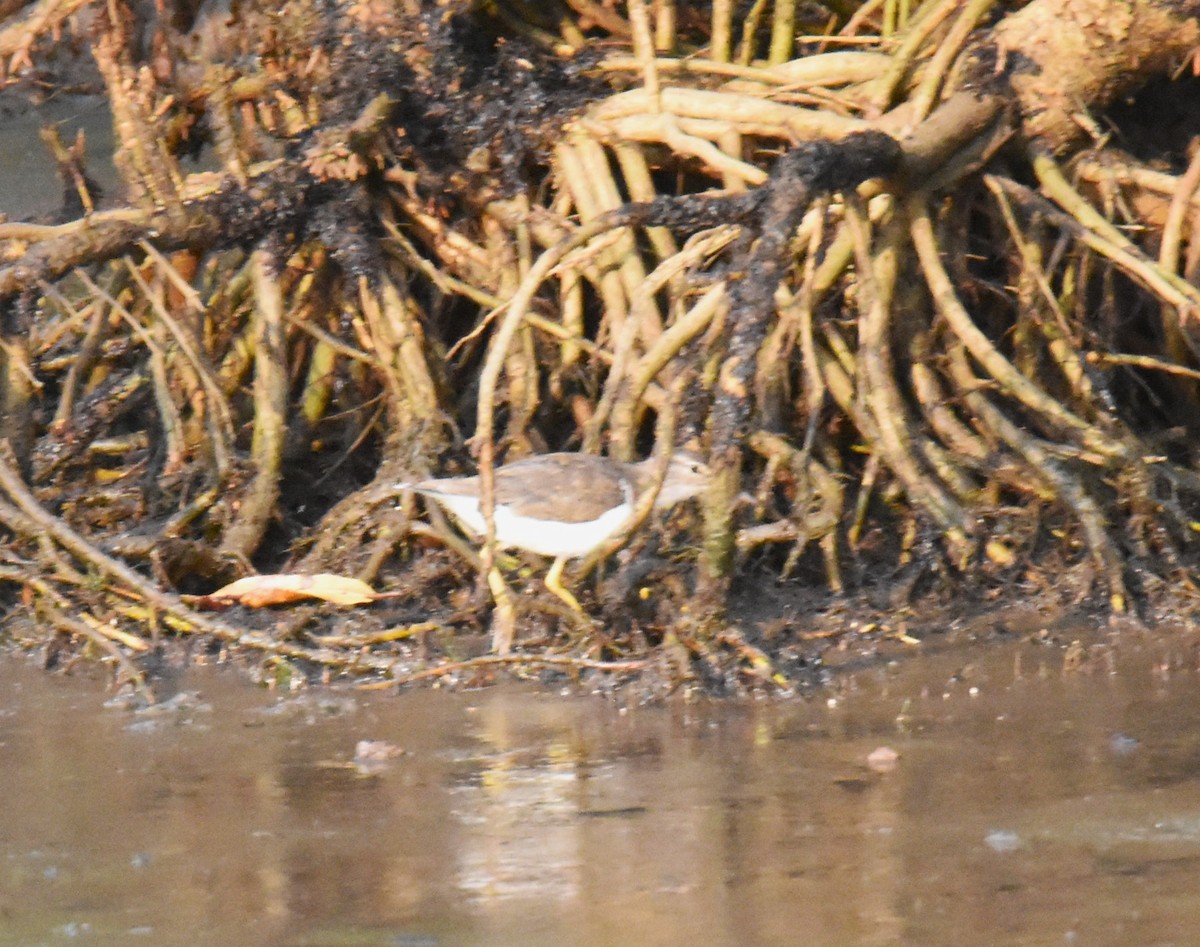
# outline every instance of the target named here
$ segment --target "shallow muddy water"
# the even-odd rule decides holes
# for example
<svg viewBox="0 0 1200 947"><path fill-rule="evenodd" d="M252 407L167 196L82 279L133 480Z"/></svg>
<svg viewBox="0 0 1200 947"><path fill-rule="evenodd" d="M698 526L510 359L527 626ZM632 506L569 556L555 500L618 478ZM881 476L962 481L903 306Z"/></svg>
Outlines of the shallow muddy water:
<svg viewBox="0 0 1200 947"><path fill-rule="evenodd" d="M624 707L613 700L540 692L513 684L465 694L423 690L394 695L328 690L283 697L253 687L232 670L190 671L179 683L183 696L147 713L109 707L102 681L43 674L14 656L0 660L0 944L254 945L1105 944L1200 943L1200 684L1192 635L1091 645L1082 670L1063 674L1063 646L1023 640L966 651L925 652L892 666L845 676L826 694L788 701ZM375 763L353 761L361 740L384 741L403 753Z"/></svg>

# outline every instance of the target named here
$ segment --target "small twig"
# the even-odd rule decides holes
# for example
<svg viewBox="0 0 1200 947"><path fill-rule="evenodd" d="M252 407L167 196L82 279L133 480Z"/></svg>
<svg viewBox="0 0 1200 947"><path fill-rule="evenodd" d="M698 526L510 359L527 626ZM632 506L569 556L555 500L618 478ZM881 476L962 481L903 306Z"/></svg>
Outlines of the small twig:
<svg viewBox="0 0 1200 947"><path fill-rule="evenodd" d="M144 673L126 656L117 643L85 621L68 613L48 599L52 596L65 607L71 607L40 580L32 583L42 595L37 607L38 612L62 631L85 639L110 656L116 663L125 679L129 681L137 692L151 704L155 703L155 696L148 684Z"/></svg>

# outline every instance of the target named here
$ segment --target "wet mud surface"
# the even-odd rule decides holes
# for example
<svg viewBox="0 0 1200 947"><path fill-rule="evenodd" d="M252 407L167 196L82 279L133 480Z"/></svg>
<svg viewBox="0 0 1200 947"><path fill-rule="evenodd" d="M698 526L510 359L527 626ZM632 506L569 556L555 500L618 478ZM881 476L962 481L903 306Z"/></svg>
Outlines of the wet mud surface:
<svg viewBox="0 0 1200 947"><path fill-rule="evenodd" d="M86 672L48 675L13 654L0 662L0 943L7 944L711 944L1188 943L1200 937L1193 880L1200 846L1200 697L1194 632L1111 633L1081 630L929 649L861 670L843 669L828 688L803 700L633 703L504 684L479 691L416 689L395 695L323 688L287 697L250 686L241 672L208 668L185 673L175 697L148 711L131 711Z"/></svg>

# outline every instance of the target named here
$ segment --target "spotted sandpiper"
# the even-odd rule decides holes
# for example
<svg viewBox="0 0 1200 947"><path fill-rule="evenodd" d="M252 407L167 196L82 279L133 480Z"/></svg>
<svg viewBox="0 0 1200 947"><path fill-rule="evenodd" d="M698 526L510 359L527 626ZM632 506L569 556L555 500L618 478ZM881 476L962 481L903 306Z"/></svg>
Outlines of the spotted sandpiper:
<svg viewBox="0 0 1200 947"><path fill-rule="evenodd" d="M555 559L545 579L546 587L575 611L582 611L577 599L560 582L567 561L588 555L624 528L635 511L639 498L654 487L656 458L634 464L599 456L574 453L553 453L525 458L495 469L494 518L497 546L518 548ZM478 476L426 480L398 485L401 490L412 490L436 501L473 533L481 537L487 530L480 499L481 485ZM697 456L683 452L672 455L653 507L661 511L703 492L709 480L708 468Z"/></svg>

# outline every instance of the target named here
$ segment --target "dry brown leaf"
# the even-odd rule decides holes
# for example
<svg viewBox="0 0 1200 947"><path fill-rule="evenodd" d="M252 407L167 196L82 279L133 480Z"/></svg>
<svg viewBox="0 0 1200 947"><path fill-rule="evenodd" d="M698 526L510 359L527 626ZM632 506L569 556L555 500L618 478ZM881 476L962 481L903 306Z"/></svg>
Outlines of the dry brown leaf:
<svg viewBox="0 0 1200 947"><path fill-rule="evenodd" d="M300 575L296 574L269 574L242 578L206 596L198 597L202 603L216 605L236 604L256 608L314 598L345 606L356 606L374 602L378 596L370 586L355 578L331 574Z"/></svg>

